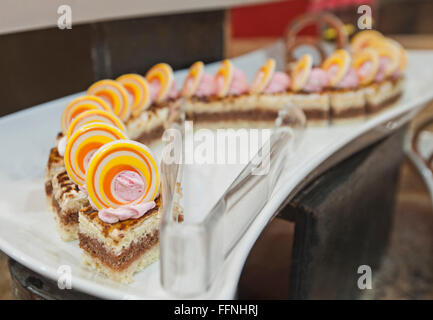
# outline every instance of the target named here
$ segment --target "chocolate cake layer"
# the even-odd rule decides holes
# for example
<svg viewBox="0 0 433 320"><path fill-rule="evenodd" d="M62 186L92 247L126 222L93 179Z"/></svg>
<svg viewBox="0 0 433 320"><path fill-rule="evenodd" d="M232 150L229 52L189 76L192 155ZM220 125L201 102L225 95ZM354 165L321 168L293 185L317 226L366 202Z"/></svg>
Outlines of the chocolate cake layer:
<svg viewBox="0 0 433 320"><path fill-rule="evenodd" d="M330 114L328 110L310 109L303 109L303 111L308 121L309 120L326 120L330 118Z"/></svg>
<svg viewBox="0 0 433 320"><path fill-rule="evenodd" d="M155 141L156 140L161 139L162 136L164 132L164 126L162 125L155 128L149 132L143 132L141 135L134 139L136 141L147 145Z"/></svg>
<svg viewBox="0 0 433 320"><path fill-rule="evenodd" d="M189 120L201 122L226 121L240 120L253 121L273 121L278 117L278 112L269 110L253 109L255 110L241 111L215 112L206 112L194 113L189 116Z"/></svg>
<svg viewBox="0 0 433 320"><path fill-rule="evenodd" d="M362 107L357 107L355 108L350 108L344 109L338 112L335 112L335 110L331 109L331 117L334 119L345 119L359 117L364 115L365 113L365 109Z"/></svg>
<svg viewBox="0 0 433 320"><path fill-rule="evenodd" d="M78 224L78 211L76 211L62 212L62 210L58 202L55 198L56 197L52 196L52 204L61 223L65 225L76 224Z"/></svg>
<svg viewBox="0 0 433 320"><path fill-rule="evenodd" d="M372 105L374 104L368 103L366 105L366 110L368 114L374 114L379 112L385 109L396 102L401 98L402 94L402 92L400 92L400 93L387 99L381 103L377 105Z"/></svg>
<svg viewBox="0 0 433 320"><path fill-rule="evenodd" d="M79 233L79 246L94 258L98 259L102 263L114 270L121 271L127 268L137 259L153 246L158 244L159 238L159 233L157 229L151 234L149 234L134 242L127 248L124 249L120 255L116 255L106 249L104 245L97 240L90 237L83 233Z"/></svg>

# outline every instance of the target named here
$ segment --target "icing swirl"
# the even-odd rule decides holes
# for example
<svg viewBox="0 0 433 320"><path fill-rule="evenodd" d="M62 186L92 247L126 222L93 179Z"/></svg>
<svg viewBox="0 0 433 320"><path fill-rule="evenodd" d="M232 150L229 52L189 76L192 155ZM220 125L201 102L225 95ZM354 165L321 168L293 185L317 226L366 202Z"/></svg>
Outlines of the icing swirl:
<svg viewBox="0 0 433 320"><path fill-rule="evenodd" d="M379 82L384 80L385 78L385 72L390 64L391 62L389 58L385 57L380 57L379 60L379 68L377 73L374 79L374 81Z"/></svg>
<svg viewBox="0 0 433 320"><path fill-rule="evenodd" d="M196 89L193 95L197 97L202 97L211 96L216 94L215 80L213 76L209 74L205 73L204 72L200 79ZM189 91L195 80L190 78L186 80L186 85Z"/></svg>
<svg viewBox="0 0 433 320"><path fill-rule="evenodd" d="M139 174L134 171L126 170L117 174L113 179L111 189L113 194L119 201L126 202L132 202L140 198L143 194L146 188L145 183ZM150 201L144 203L125 205L118 208L105 208L99 211L98 215L101 220L107 223L114 223L129 219L137 219L144 215L148 211L155 207L155 201Z"/></svg>
<svg viewBox="0 0 433 320"><path fill-rule="evenodd" d="M159 92L161 88L161 84L160 84L159 80L156 79L150 82L149 83L149 89L150 93L151 103L154 103L156 100ZM169 100L170 99L174 99L177 98L179 94L176 81L173 78L173 81L167 96Z"/></svg>
<svg viewBox="0 0 433 320"><path fill-rule="evenodd" d="M328 85L329 81L329 77L327 72L320 68L313 68L311 71L303 90L307 92L320 92Z"/></svg>
<svg viewBox="0 0 433 320"><path fill-rule="evenodd" d="M115 223L126 220L131 219L137 219L143 216L147 212L155 207L157 205L153 200L148 202L142 203L134 205L128 205L117 208L104 208L98 212L98 217L103 221L107 223Z"/></svg>
<svg viewBox="0 0 433 320"><path fill-rule="evenodd" d="M265 88L263 89L263 93L273 93L286 92L290 85L290 80L289 76L285 73L281 72L275 72L272 76L269 82Z"/></svg>
<svg viewBox="0 0 433 320"><path fill-rule="evenodd" d="M346 73L341 80L335 86L336 88L343 89L348 89L355 88L359 86L359 81L357 71L352 67L350 67L347 71ZM331 77L337 73L339 68L337 67L339 66L331 66L328 71L328 73Z"/></svg>
<svg viewBox="0 0 433 320"><path fill-rule="evenodd" d="M238 95L249 92L249 85L248 80L244 72L237 68L234 68L233 73L233 74L227 94L228 95ZM216 84L215 83L217 91L218 93L223 86L224 88L224 78L220 76L217 76L215 80Z"/></svg>

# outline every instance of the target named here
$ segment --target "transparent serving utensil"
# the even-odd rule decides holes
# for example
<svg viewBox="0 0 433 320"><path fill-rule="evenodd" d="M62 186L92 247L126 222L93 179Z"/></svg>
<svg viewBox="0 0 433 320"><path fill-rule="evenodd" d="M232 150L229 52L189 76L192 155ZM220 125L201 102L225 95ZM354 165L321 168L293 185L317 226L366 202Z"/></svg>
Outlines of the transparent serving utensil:
<svg viewBox="0 0 433 320"><path fill-rule="evenodd" d="M210 287L225 260L270 198L277 181L289 158L301 141L306 124L305 116L297 106L289 105L280 111L269 138L244 168L201 221L190 221L186 219L189 211L194 209L185 200L183 184L184 183L185 135L184 126L182 122L185 117L181 114L177 123L173 123L170 129L165 132L164 139L171 148L164 149L161 163L162 175L162 185L161 190L163 205L163 213L160 231L161 267L161 280L163 288L176 297L189 298L205 293ZM181 222L184 214L186 220Z"/></svg>

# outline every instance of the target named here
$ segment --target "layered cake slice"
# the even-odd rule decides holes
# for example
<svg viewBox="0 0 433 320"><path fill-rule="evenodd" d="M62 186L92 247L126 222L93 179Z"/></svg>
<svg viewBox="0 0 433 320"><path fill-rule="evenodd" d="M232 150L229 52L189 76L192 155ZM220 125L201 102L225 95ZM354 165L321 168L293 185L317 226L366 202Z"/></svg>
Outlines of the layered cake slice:
<svg viewBox="0 0 433 320"><path fill-rule="evenodd" d="M132 282L134 274L159 258L159 227L161 202L158 196L159 180L159 173L157 165L150 149L144 145L133 141L122 140L109 143L100 148L93 156L88 168L86 176L86 184L90 201L93 205L82 209L79 214L79 245L83 250L83 261L101 274L117 282L126 283Z"/></svg>
<svg viewBox="0 0 433 320"><path fill-rule="evenodd" d="M69 241L77 239L78 235L78 212L84 207L89 205L85 188L83 188L85 171L92 154L101 146L106 143L118 139L125 139L126 135L118 128L102 122L91 122L78 128L67 140L66 148L64 151L64 157L61 157L58 150L60 147L52 149L49 164L51 159L55 159L57 166L57 172L50 171L53 175L51 181L51 194L47 191L47 200L50 204L50 208L55 212L55 220L62 240ZM75 122L73 122L71 128L73 127Z"/></svg>
<svg viewBox="0 0 433 320"><path fill-rule="evenodd" d="M152 67L147 73L145 78L139 75L125 75L117 79L126 88L131 100L134 104L132 115L126 122L128 136L133 140L150 145L160 141L165 128L169 120L169 116L172 110L179 108L181 102L180 97L174 77L172 68L167 63L159 63ZM139 100L138 107L135 106Z"/></svg>
<svg viewBox="0 0 433 320"><path fill-rule="evenodd" d="M403 47L395 41L385 37L380 33L374 30L367 30L357 34L352 40L351 45L351 50L355 55L361 55L361 57L366 54L378 56L378 66L376 69L370 57L367 62L363 64L363 71L372 74L372 80L365 84L366 109L368 115L373 115L391 106L399 99L403 92L404 80L403 72L407 65L407 55Z"/></svg>
<svg viewBox="0 0 433 320"><path fill-rule="evenodd" d="M329 123L330 115L330 103L328 93L324 90L327 86L329 81L327 73L322 69L313 67L313 60L311 55L305 54L298 60L288 65L288 68L291 75L291 91L287 95L290 101L301 108L307 119L309 125L326 125Z"/></svg>
<svg viewBox="0 0 433 320"><path fill-rule="evenodd" d="M98 212L90 206L82 209L79 216L79 245L83 250L83 262L91 267L103 275L117 282L126 283L132 282L134 274L159 259L159 238L160 210L160 201L159 198L155 200L155 207L146 212L142 217L113 223L106 223L98 217Z"/></svg>
<svg viewBox="0 0 433 320"><path fill-rule="evenodd" d="M349 52L343 49L339 49L329 56L322 64L322 69L329 75L329 83L328 81L331 116L333 123L350 121L363 120L365 116L365 106L366 108L365 92L364 88L360 85L357 69L352 66L352 58L349 53Z"/></svg>

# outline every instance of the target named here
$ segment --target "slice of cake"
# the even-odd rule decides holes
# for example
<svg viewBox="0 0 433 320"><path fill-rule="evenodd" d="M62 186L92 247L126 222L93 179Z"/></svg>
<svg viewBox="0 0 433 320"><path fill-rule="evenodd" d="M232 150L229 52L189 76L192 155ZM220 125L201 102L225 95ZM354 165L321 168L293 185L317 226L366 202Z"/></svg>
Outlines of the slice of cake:
<svg viewBox="0 0 433 320"><path fill-rule="evenodd" d="M133 112L131 117L126 121L127 131L129 138L148 145L161 141L162 135L169 120L170 111L179 108L181 101L172 69L167 63L159 63L152 67L147 73L145 78L138 75L127 75L123 76L118 79L129 91L133 101L141 100L143 95L145 101L144 106Z"/></svg>
<svg viewBox="0 0 433 320"><path fill-rule="evenodd" d="M108 223L101 220L98 216L98 211L94 209L90 206L82 209L79 215L79 244L83 251L83 262L88 265L105 276L115 281L123 283L129 283L133 281L133 274L141 270L150 264L159 259L159 233L160 213L160 202L159 198L155 200L156 206L137 219L131 219L114 223Z"/></svg>
<svg viewBox="0 0 433 320"><path fill-rule="evenodd" d="M359 70L360 73L364 72L371 75L372 80L365 84L366 111L368 115L373 115L391 106L399 99L403 92L404 80L403 72L407 65L407 56L403 47L395 41L385 37L379 32L372 30L367 30L357 34L351 41L351 49L355 56L359 55L363 65ZM375 63L372 62L377 59L377 68ZM375 54L378 58L371 59ZM364 57L369 55L369 59Z"/></svg>
<svg viewBox="0 0 433 320"><path fill-rule="evenodd" d="M348 51L343 49L339 49L329 56L322 64L322 69L328 74L329 78L328 86L330 87L329 92L330 106L332 122L335 123L351 121L363 120L365 116L365 110L366 104L364 88L360 84L357 70L352 65L352 59Z"/></svg>
<svg viewBox="0 0 433 320"><path fill-rule="evenodd" d="M89 164L86 175L86 185L90 201L92 205L82 209L79 214L79 245L83 250L83 259L85 263L103 275L117 282L128 283L133 281L133 275L159 258L159 227L161 202L158 196L159 182L159 171L154 158L149 148L137 142L126 140L119 140L106 144L96 151Z"/></svg>
<svg viewBox="0 0 433 320"><path fill-rule="evenodd" d="M291 75L291 92L287 94L291 102L301 108L307 119L309 125L328 125L330 117L330 104L329 95L325 90L328 84L329 80L327 73L320 68L313 68L313 60L311 55L305 54L300 59L293 63L289 64L288 71Z"/></svg>

